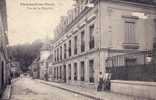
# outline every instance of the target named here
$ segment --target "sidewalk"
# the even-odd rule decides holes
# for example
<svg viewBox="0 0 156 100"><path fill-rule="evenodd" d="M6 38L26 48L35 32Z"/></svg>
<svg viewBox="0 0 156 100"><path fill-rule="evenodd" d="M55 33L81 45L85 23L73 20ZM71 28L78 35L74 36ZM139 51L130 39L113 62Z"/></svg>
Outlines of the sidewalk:
<svg viewBox="0 0 156 100"><path fill-rule="evenodd" d="M19 78L15 78L17 79L12 79L11 85L7 85L7 86L3 93L1 98L0 99L1 100L10 100L12 91L12 84L16 82Z"/></svg>
<svg viewBox="0 0 156 100"><path fill-rule="evenodd" d="M58 88L74 93L88 97L95 100L148 100L143 98L131 96L120 94L109 92L97 92L97 91L92 89L79 87L71 85L70 85L63 83L48 82L41 80L37 80L38 82L48 85Z"/></svg>
<svg viewBox="0 0 156 100"><path fill-rule="evenodd" d="M2 97L1 99L0 97L0 100L9 100L11 96L11 92L12 86L11 85L7 85L6 89L5 89L3 94Z"/></svg>

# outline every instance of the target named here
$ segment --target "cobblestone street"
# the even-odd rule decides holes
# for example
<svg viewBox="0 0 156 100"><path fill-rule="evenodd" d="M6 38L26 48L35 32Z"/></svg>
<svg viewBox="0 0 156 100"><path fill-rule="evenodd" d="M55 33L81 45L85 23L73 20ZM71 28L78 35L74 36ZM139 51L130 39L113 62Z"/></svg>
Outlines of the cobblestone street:
<svg viewBox="0 0 156 100"><path fill-rule="evenodd" d="M43 84L35 81L33 79L26 77L22 78L20 78L13 82L13 88L12 93L11 100L92 100L92 99L79 95L56 88L46 85Z"/></svg>

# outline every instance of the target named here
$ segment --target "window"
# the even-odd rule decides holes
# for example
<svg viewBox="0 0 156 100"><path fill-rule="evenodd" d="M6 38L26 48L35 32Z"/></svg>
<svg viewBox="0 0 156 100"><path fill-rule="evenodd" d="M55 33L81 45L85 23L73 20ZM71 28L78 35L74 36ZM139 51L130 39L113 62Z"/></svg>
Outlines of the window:
<svg viewBox="0 0 156 100"><path fill-rule="evenodd" d="M71 80L71 64L69 64L68 67L69 68L68 71L69 71L68 74L69 72L68 80Z"/></svg>
<svg viewBox="0 0 156 100"><path fill-rule="evenodd" d="M136 33L136 28L135 30L136 24L136 20L132 18L126 18L124 28L125 26L125 36L123 46L125 49L138 49L139 46L137 42L136 41L136 35L135 37Z"/></svg>
<svg viewBox="0 0 156 100"><path fill-rule="evenodd" d="M74 80L77 80L77 63L74 63Z"/></svg>
<svg viewBox="0 0 156 100"><path fill-rule="evenodd" d="M85 38L84 35L85 37L85 32L83 30L81 33L81 52L84 52L85 50Z"/></svg>
<svg viewBox="0 0 156 100"><path fill-rule="evenodd" d="M69 52L69 58L71 55L71 40L69 40L69 50L68 48Z"/></svg>
<svg viewBox="0 0 156 100"><path fill-rule="evenodd" d="M137 64L137 62L136 58L126 58L125 61L125 65L128 66L132 66Z"/></svg>
<svg viewBox="0 0 156 100"><path fill-rule="evenodd" d="M56 77L56 68L54 68L54 80Z"/></svg>
<svg viewBox="0 0 156 100"><path fill-rule="evenodd" d="M60 66L60 79L62 79L62 66Z"/></svg>
<svg viewBox="0 0 156 100"><path fill-rule="evenodd" d="M56 71L57 79L58 81L58 66L57 68L57 73Z"/></svg>
<svg viewBox="0 0 156 100"><path fill-rule="evenodd" d="M89 47L90 49L94 48L94 38L93 34L94 30L94 25L91 25L89 28L89 40L90 38L89 43Z"/></svg>
<svg viewBox="0 0 156 100"><path fill-rule="evenodd" d="M83 60L80 64L81 64L81 72L80 74L81 78L80 76L81 80L82 81L86 80L84 79L85 75L85 64Z"/></svg>
<svg viewBox="0 0 156 100"><path fill-rule="evenodd" d="M89 60L89 80L90 82L94 82L94 60Z"/></svg>
<svg viewBox="0 0 156 100"><path fill-rule="evenodd" d="M63 70L63 77L65 83L66 81L66 65L64 65Z"/></svg>
<svg viewBox="0 0 156 100"><path fill-rule="evenodd" d="M65 43L64 46L64 59L66 59L66 48L67 48Z"/></svg>
<svg viewBox="0 0 156 100"><path fill-rule="evenodd" d="M76 56L77 52L77 36L75 36L74 39L74 44L75 42L74 47L74 53Z"/></svg>
<svg viewBox="0 0 156 100"><path fill-rule="evenodd" d="M60 60L62 60L62 45L60 48Z"/></svg>
<svg viewBox="0 0 156 100"><path fill-rule="evenodd" d="M125 43L136 43L135 34L135 22L126 21L125 24Z"/></svg>
<svg viewBox="0 0 156 100"><path fill-rule="evenodd" d="M55 53L55 63L57 60L56 58L57 54L56 56L56 50L54 51Z"/></svg>
<svg viewBox="0 0 156 100"><path fill-rule="evenodd" d="M57 48L57 61L59 61L59 48Z"/></svg>

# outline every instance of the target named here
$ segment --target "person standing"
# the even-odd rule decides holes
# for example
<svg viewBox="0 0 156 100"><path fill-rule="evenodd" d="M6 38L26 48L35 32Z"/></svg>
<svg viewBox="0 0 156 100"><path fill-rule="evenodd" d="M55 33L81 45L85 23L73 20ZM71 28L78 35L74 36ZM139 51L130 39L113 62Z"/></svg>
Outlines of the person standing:
<svg viewBox="0 0 156 100"><path fill-rule="evenodd" d="M98 77L99 81L98 79L99 82L97 87L97 91L102 91L103 89L103 82L104 84L102 72L99 73L99 79Z"/></svg>
<svg viewBox="0 0 156 100"><path fill-rule="evenodd" d="M103 87L104 91L106 90L110 90L111 86L111 80L110 82L111 78L111 73L105 73L105 76L103 81L103 85L104 89Z"/></svg>

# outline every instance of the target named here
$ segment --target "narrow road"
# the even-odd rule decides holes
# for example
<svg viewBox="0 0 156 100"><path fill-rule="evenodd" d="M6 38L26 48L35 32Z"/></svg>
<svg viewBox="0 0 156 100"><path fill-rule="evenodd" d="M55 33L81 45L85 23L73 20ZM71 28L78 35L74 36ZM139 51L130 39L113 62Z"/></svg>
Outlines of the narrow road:
<svg viewBox="0 0 156 100"><path fill-rule="evenodd" d="M40 83L32 79L27 77L22 77L24 78L17 79L17 80L13 82L13 88L11 98L11 100L91 100L93 99L76 94L63 90L53 87Z"/></svg>

